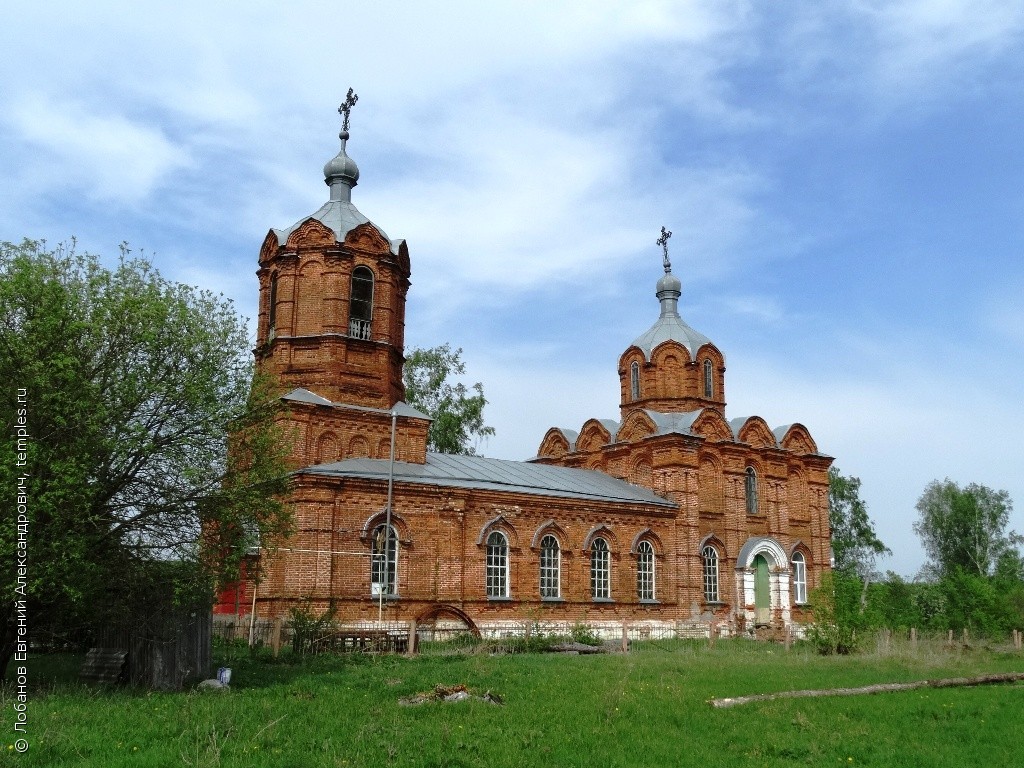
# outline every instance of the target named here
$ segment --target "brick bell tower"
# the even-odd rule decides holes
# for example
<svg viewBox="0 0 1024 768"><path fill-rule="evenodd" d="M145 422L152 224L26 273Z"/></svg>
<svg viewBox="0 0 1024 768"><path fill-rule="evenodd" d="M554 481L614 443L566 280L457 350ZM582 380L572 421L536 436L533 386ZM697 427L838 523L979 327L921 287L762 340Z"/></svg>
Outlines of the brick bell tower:
<svg viewBox="0 0 1024 768"><path fill-rule="evenodd" d="M410 260L405 240L392 240L351 203L351 194L359 179L359 169L346 152L351 108L359 98L350 90L339 111L343 116L340 152L324 166L325 182L330 190L329 200L319 210L286 229L270 229L261 247L258 273L260 293L256 357L257 368L275 378L286 389L303 388L333 403L385 410L404 400L402 376L406 297L410 284Z"/></svg>

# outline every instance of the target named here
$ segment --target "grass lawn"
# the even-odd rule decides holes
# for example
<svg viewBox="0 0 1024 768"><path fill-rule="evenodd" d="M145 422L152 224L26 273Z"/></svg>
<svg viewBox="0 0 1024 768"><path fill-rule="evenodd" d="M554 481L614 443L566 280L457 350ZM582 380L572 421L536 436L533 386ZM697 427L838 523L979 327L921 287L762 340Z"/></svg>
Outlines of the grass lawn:
<svg viewBox="0 0 1024 768"><path fill-rule="evenodd" d="M1017 766L1024 754L1024 684L918 691L853 697L782 700L719 710L708 705L709 698L793 689L849 686L1005 671L1024 671L1024 654L983 649L820 658L811 649L732 640L709 649L705 643L637 644L631 653L595 656L440 654L416 657L358 656L251 661L244 652L220 661L234 668L231 693L150 693L124 690L100 691L56 679L72 677L78 660L43 656L29 667L38 687L29 706L29 752L18 756L7 746L14 741L10 684L4 686L2 764L33 766L344 766L666 766L752 765ZM477 700L402 706L398 699L442 685L461 684L480 694L489 690L505 699L504 707Z"/></svg>

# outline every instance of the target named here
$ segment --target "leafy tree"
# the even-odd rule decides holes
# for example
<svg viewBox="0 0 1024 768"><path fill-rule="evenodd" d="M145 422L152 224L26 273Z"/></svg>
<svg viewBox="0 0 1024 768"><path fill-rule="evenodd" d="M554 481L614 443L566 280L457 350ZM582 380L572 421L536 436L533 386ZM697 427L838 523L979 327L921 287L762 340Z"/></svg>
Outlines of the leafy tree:
<svg viewBox="0 0 1024 768"><path fill-rule="evenodd" d="M25 446L5 439L0 448L0 484L10 497L20 477L26 477L29 569L23 595L11 573L0 584L4 635L0 647L0 675L4 672L15 647L15 598L26 600L32 636L132 617L133 597L154 574L175 574L172 587L183 600L208 597L215 582L236 579L241 558L255 538L288 531L288 513L278 497L288 486L272 417L273 404L260 383L254 386L249 340L244 322L225 298L166 280L144 259L132 257L124 245L117 268L105 269L97 257L62 246L48 250L45 243L27 240L19 245L0 242L0 407L7 436L20 424L30 438ZM17 543L13 498L8 499L0 532L0 562L13 564ZM232 451L228 452L228 433L234 433Z"/></svg>
<svg viewBox="0 0 1024 768"><path fill-rule="evenodd" d="M836 571L849 575L858 575L866 584L874 574L876 557L892 553L878 537L865 505L859 494L861 482L859 478L843 476L836 466L829 469L829 517Z"/></svg>
<svg viewBox="0 0 1024 768"><path fill-rule="evenodd" d="M442 453L475 455L475 442L494 435L494 429L484 424L483 410L486 404L482 384L478 382L469 387L453 378L465 375L465 365L461 358L462 348L453 351L448 344L428 349L414 348L408 353L403 371L407 402L425 413L433 419L428 436L428 449Z"/></svg>
<svg viewBox="0 0 1024 768"><path fill-rule="evenodd" d="M943 481L934 481L927 486L916 505L920 517L913 525L930 560L929 569L942 578L954 575L958 570L984 577L992 576L1002 564L1003 572L1015 570L1020 573L1020 544L1024 542L1024 537L1007 528L1012 510L1012 502L1007 491L995 491L983 485L972 483L963 488L947 478Z"/></svg>

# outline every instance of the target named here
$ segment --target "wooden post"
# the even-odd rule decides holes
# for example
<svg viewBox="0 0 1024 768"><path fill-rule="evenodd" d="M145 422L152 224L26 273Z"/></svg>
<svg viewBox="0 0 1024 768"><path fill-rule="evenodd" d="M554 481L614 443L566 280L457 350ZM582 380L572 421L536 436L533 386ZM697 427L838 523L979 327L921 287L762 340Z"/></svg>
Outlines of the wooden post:
<svg viewBox="0 0 1024 768"><path fill-rule="evenodd" d="M622 636L621 640L622 646L622 651L625 653L629 651L629 647L628 626L627 620L624 619L622 623Z"/></svg>
<svg viewBox="0 0 1024 768"><path fill-rule="evenodd" d="M277 617L274 621L271 641L273 656L278 657L280 651L283 620L281 617Z"/></svg>
<svg viewBox="0 0 1024 768"><path fill-rule="evenodd" d="M947 646L952 649L953 646L953 629L949 629L947 637Z"/></svg>
<svg viewBox="0 0 1024 768"><path fill-rule="evenodd" d="M969 644L969 631L967 627L964 627L962 631L962 642L965 647Z"/></svg>
<svg viewBox="0 0 1024 768"><path fill-rule="evenodd" d="M911 645L912 649L916 652L917 648L917 631L915 626L910 629L910 635Z"/></svg>
<svg viewBox="0 0 1024 768"><path fill-rule="evenodd" d="M407 651L407 656L414 656L417 651L417 623L415 619L412 619L409 625Z"/></svg>
<svg viewBox="0 0 1024 768"><path fill-rule="evenodd" d="M784 646L787 653L791 648L793 636L793 631L792 624L786 628Z"/></svg>
<svg viewBox="0 0 1024 768"><path fill-rule="evenodd" d="M1022 650L1022 634L1020 630L1014 630L1014 645L1016 650Z"/></svg>

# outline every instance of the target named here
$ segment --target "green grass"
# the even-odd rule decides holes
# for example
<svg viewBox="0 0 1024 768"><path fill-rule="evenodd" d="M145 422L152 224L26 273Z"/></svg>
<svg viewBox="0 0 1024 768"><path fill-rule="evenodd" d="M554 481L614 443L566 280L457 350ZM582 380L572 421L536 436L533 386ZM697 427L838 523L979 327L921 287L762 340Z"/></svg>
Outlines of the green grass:
<svg viewBox="0 0 1024 768"><path fill-rule="evenodd" d="M569 657L550 655L425 654L417 658L354 656L262 661L235 652L230 694L99 691L60 681L75 665L59 657L34 660L31 671L39 687L29 706L30 752L16 757L6 747L12 740L10 688L5 688L3 763L31 766L383 766L621 766L755 765L994 766L1017 764L1024 739L1024 685L905 692L855 697L782 700L717 711L707 703L709 698L793 689L849 686L1024 669L1024 654L981 649L964 652L904 652L845 657L820 657L801 645L787 652L779 646L736 640L716 644L678 642L638 645L631 654ZM489 689L506 699L503 708L480 701L400 706L398 699L438 685L464 683L480 694Z"/></svg>

